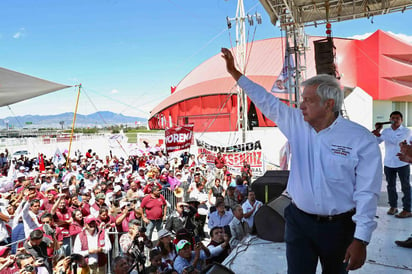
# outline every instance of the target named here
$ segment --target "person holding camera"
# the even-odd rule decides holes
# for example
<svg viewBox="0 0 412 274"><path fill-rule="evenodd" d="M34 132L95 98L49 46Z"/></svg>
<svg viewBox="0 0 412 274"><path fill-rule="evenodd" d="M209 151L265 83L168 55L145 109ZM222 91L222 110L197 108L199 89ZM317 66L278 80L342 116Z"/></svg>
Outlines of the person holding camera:
<svg viewBox="0 0 412 274"><path fill-rule="evenodd" d="M133 242L137 235L139 235L139 223L136 219L132 220L128 223L128 232L122 235L119 240L120 248L122 252L122 253L126 254L129 250Z"/></svg>
<svg viewBox="0 0 412 274"><path fill-rule="evenodd" d="M174 233L183 228L186 228L190 230L190 231L194 231L195 227L196 227L192 220L194 216L197 212L197 209L184 202L178 202L176 206L176 208L169 216L167 220L165 225L165 229Z"/></svg>
<svg viewBox="0 0 412 274"><path fill-rule="evenodd" d="M48 238L44 236L44 232L40 230L33 230L30 234L28 241L27 239L23 245L26 252L32 255L38 264L44 266L48 269L49 273L52 273L52 266L50 258L48 255L47 250L48 247L52 247L53 241Z"/></svg>
<svg viewBox="0 0 412 274"><path fill-rule="evenodd" d="M192 273L196 269L197 271L201 271L205 261L210 255L209 248L205 247L201 241L196 242L193 251L192 251L190 242L186 240L181 240L177 243L176 248L178 255L175 259L174 264L174 268L179 274L186 273Z"/></svg>
<svg viewBox="0 0 412 274"><path fill-rule="evenodd" d="M21 253L21 254L16 255L16 264L19 269L19 274L45 274L52 273L47 270L47 268L39 265L38 261L35 261L35 258L30 254L25 253Z"/></svg>
<svg viewBox="0 0 412 274"><path fill-rule="evenodd" d="M53 269L53 273L58 274L86 274L90 273L90 269L88 265L86 263L84 257L78 254L73 253L69 256L63 258L59 260L56 264ZM72 272L71 265L73 266L73 270Z"/></svg>
<svg viewBox="0 0 412 274"><path fill-rule="evenodd" d="M121 210L121 214L117 215L115 223L118 228L119 232L128 232L129 228L130 221L137 219L136 212L135 213L136 209L135 210L134 204L130 203L131 202L121 201L119 206Z"/></svg>

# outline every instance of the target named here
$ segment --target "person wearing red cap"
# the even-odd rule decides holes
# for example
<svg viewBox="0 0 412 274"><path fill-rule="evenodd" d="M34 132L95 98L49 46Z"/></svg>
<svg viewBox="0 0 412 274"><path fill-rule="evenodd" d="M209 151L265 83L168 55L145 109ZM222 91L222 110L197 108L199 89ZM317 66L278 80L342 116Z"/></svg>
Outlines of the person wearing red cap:
<svg viewBox="0 0 412 274"><path fill-rule="evenodd" d="M112 246L109 238L104 229L98 229L97 222L97 218L90 216L84 219L85 226L85 230L84 230L78 234L75 240L73 248L73 252L81 255L85 257L86 262L89 266L90 270L90 274L102 274L106 273L107 257L107 253L111 250Z"/></svg>

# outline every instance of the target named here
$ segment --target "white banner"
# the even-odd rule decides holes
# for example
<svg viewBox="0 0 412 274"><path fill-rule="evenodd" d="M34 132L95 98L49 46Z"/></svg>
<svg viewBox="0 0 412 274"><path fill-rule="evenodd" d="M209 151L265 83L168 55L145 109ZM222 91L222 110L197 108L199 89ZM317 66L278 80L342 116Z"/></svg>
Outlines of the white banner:
<svg viewBox="0 0 412 274"><path fill-rule="evenodd" d="M196 145L199 153L205 153L206 159L209 164L214 164L214 161L218 152L220 152L226 161L228 168L232 173L240 175L240 171L243 166L243 162L245 161L249 164L254 176L263 176L264 172L264 168L262 160L263 158L263 154L260 140L252 142L245 143L228 146L219 146L207 143L201 140L196 139Z"/></svg>

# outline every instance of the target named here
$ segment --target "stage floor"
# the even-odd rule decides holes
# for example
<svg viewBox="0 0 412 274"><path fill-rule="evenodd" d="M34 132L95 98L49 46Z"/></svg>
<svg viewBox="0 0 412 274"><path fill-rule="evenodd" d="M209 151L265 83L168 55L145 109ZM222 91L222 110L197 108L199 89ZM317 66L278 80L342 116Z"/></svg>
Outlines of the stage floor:
<svg viewBox="0 0 412 274"><path fill-rule="evenodd" d="M406 273L412 273L412 248L405 248L399 247L393 242L396 240L404 240L412 235L412 218L400 219L394 217L386 214L387 207L378 207L376 220L378 223L378 227L374 232L370 243L367 249L367 260L364 266L360 269L349 273L397 274ZM223 264L231 269L237 274L248 273L277 273L282 274L287 273L286 250L285 243L274 243L260 239L254 236L249 236L242 244L232 251ZM321 267L318 265L317 273L321 273Z"/></svg>

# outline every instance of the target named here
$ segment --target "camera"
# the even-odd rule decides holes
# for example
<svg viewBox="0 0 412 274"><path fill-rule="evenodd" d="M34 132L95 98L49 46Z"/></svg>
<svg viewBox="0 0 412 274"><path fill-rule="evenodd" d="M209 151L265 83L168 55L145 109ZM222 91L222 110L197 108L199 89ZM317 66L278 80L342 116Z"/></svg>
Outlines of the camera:
<svg viewBox="0 0 412 274"><path fill-rule="evenodd" d="M29 272L33 272L35 269L33 265L27 265L24 267L24 271Z"/></svg>
<svg viewBox="0 0 412 274"><path fill-rule="evenodd" d="M79 254L74 253L70 255L70 258L71 262L77 262L81 261L83 256Z"/></svg>
<svg viewBox="0 0 412 274"><path fill-rule="evenodd" d="M193 265L190 265L186 267L182 270L186 271L186 273L190 273L194 271L195 269Z"/></svg>
<svg viewBox="0 0 412 274"><path fill-rule="evenodd" d="M129 255L135 260L137 260L140 264L144 265L146 261L146 257L143 252L144 250L144 244L143 239L142 241L140 236L139 238L137 234L133 240L132 244L128 251Z"/></svg>

